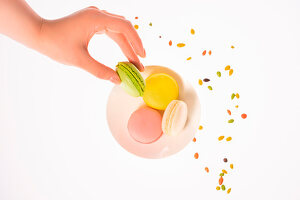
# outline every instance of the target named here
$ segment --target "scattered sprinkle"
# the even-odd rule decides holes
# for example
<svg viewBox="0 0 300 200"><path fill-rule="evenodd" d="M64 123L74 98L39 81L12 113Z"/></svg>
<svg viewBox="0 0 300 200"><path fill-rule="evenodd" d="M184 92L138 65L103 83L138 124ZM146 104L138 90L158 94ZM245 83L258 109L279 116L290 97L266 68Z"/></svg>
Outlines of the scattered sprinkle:
<svg viewBox="0 0 300 200"><path fill-rule="evenodd" d="M232 137L228 137L227 136L226 141L231 141L232 139Z"/></svg>
<svg viewBox="0 0 300 200"><path fill-rule="evenodd" d="M224 173L220 173L219 176L222 176L220 177L224 176Z"/></svg>
<svg viewBox="0 0 300 200"><path fill-rule="evenodd" d="M195 159L198 159L199 158L199 154L197 153L195 153L194 156Z"/></svg>
<svg viewBox="0 0 300 200"><path fill-rule="evenodd" d="M202 130L203 128L203 126L201 124L199 127L199 130Z"/></svg>
<svg viewBox="0 0 300 200"><path fill-rule="evenodd" d="M220 141L224 139L224 136L221 136L217 139Z"/></svg>
<svg viewBox="0 0 300 200"><path fill-rule="evenodd" d="M137 29L140 27L138 25L134 25L134 28Z"/></svg>
<svg viewBox="0 0 300 200"><path fill-rule="evenodd" d="M206 55L206 51L205 49L202 53L203 57L204 56Z"/></svg>
<svg viewBox="0 0 300 200"><path fill-rule="evenodd" d="M220 190L220 187L218 186L217 185L216 190Z"/></svg>
<svg viewBox="0 0 300 200"><path fill-rule="evenodd" d="M236 93L235 95L238 100L240 97L239 93Z"/></svg>
<svg viewBox="0 0 300 200"><path fill-rule="evenodd" d="M210 51L212 50L209 50L209 54L210 56L212 52Z"/></svg>
<svg viewBox="0 0 300 200"><path fill-rule="evenodd" d="M200 86L201 84L202 86L203 82L200 78L198 82Z"/></svg>
<svg viewBox="0 0 300 200"><path fill-rule="evenodd" d="M226 190L225 185L222 185L221 187L224 192Z"/></svg>
<svg viewBox="0 0 300 200"><path fill-rule="evenodd" d="M193 57L188 57L187 60L191 60L192 58Z"/></svg>
<svg viewBox="0 0 300 200"><path fill-rule="evenodd" d="M233 73L233 69L230 69L229 74L230 77Z"/></svg>
<svg viewBox="0 0 300 200"><path fill-rule="evenodd" d="M150 21L149 26L152 26L152 22L151 23Z"/></svg>
<svg viewBox="0 0 300 200"><path fill-rule="evenodd" d="M228 123L233 123L234 121L234 119L230 119L229 121L228 119Z"/></svg>
<svg viewBox="0 0 300 200"><path fill-rule="evenodd" d="M172 41L170 40L169 42L169 46L172 46Z"/></svg>
<svg viewBox="0 0 300 200"><path fill-rule="evenodd" d="M227 110L227 112L230 116L231 115L231 111L229 110Z"/></svg>
<svg viewBox="0 0 300 200"><path fill-rule="evenodd" d="M218 78L219 77L221 77L221 72L219 70L217 73Z"/></svg>
<svg viewBox="0 0 300 200"><path fill-rule="evenodd" d="M231 99L232 101L236 95L233 93L232 92Z"/></svg>
<svg viewBox="0 0 300 200"><path fill-rule="evenodd" d="M193 141L194 142L196 142L196 138L194 136Z"/></svg>
<svg viewBox="0 0 300 200"><path fill-rule="evenodd" d="M227 195L228 194L231 192L231 188L230 187L227 191Z"/></svg>
<svg viewBox="0 0 300 200"><path fill-rule="evenodd" d="M205 167L205 170L208 174L209 172L209 171L208 167Z"/></svg>
<svg viewBox="0 0 300 200"><path fill-rule="evenodd" d="M225 67L225 71L230 70L230 65L228 65Z"/></svg>
<svg viewBox="0 0 300 200"><path fill-rule="evenodd" d="M231 48L234 49L235 48L232 44Z"/></svg>
<svg viewBox="0 0 300 200"><path fill-rule="evenodd" d="M135 17L135 19L138 19L138 17Z"/></svg>
<svg viewBox="0 0 300 200"><path fill-rule="evenodd" d="M195 34L195 30L194 29L190 29L192 30L190 31L193 36Z"/></svg>
<svg viewBox="0 0 300 200"><path fill-rule="evenodd" d="M211 80L207 78L204 78L203 81L205 82L209 82Z"/></svg>
<svg viewBox="0 0 300 200"><path fill-rule="evenodd" d="M177 46L178 47L180 48L185 46L185 44L183 43L178 43Z"/></svg>
<svg viewBox="0 0 300 200"><path fill-rule="evenodd" d="M162 38L161 34L159 37L160 38Z"/></svg>
<svg viewBox="0 0 300 200"><path fill-rule="evenodd" d="M246 115L245 113L240 116L244 119L248 118L247 117L247 113Z"/></svg>
<svg viewBox="0 0 300 200"><path fill-rule="evenodd" d="M233 164L230 164L230 168L233 169Z"/></svg>
<svg viewBox="0 0 300 200"><path fill-rule="evenodd" d="M219 185L222 185L223 181L223 177L221 176L219 179Z"/></svg>
<svg viewBox="0 0 300 200"><path fill-rule="evenodd" d="M234 107L238 108L240 106L237 105Z"/></svg>
<svg viewBox="0 0 300 200"><path fill-rule="evenodd" d="M208 86L208 89L211 90L212 90L212 86Z"/></svg>
<svg viewBox="0 0 300 200"><path fill-rule="evenodd" d="M229 159L225 158L222 160L226 163L229 161L227 160Z"/></svg>
<svg viewBox="0 0 300 200"><path fill-rule="evenodd" d="M227 174L227 171L224 169L221 171L225 174Z"/></svg>

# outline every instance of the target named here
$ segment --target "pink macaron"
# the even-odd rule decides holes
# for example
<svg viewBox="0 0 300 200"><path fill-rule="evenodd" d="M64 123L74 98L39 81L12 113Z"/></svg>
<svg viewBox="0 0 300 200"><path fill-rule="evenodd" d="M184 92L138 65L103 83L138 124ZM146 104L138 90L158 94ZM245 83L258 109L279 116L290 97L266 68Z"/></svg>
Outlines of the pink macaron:
<svg viewBox="0 0 300 200"><path fill-rule="evenodd" d="M146 106L138 109L134 112L131 115L127 126L129 133L133 139L140 143L147 144L152 143L159 139L162 134L162 117L160 113L156 110Z"/></svg>

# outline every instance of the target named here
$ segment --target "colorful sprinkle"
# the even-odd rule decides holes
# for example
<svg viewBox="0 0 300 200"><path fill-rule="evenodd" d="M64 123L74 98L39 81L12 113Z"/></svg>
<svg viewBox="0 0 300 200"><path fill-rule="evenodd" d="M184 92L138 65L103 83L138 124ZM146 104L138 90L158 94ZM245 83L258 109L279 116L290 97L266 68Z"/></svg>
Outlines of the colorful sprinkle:
<svg viewBox="0 0 300 200"><path fill-rule="evenodd" d="M162 38L161 34L159 37L160 38Z"/></svg>
<svg viewBox="0 0 300 200"><path fill-rule="evenodd" d="M135 19L138 19L138 17L135 17Z"/></svg>
<svg viewBox="0 0 300 200"><path fill-rule="evenodd" d="M229 110L227 110L227 112L230 116L231 115L231 111Z"/></svg>
<svg viewBox="0 0 300 200"><path fill-rule="evenodd" d="M217 139L220 141L224 139L224 136L221 136Z"/></svg>
<svg viewBox="0 0 300 200"><path fill-rule="evenodd" d="M220 190L220 187L218 186L217 185L216 190Z"/></svg>
<svg viewBox="0 0 300 200"><path fill-rule="evenodd" d="M198 129L201 130L203 129L203 126L201 124Z"/></svg>
<svg viewBox="0 0 300 200"><path fill-rule="evenodd" d="M206 55L206 51L205 49L202 53L203 57L204 56Z"/></svg>
<svg viewBox="0 0 300 200"><path fill-rule="evenodd" d="M227 195L228 194L231 192L231 188L230 187L227 191Z"/></svg>
<svg viewBox="0 0 300 200"><path fill-rule="evenodd" d="M183 43L178 43L177 46L178 47L180 48L185 46L185 44Z"/></svg>
<svg viewBox="0 0 300 200"><path fill-rule="evenodd" d="M211 51L210 49L208 54L211 55L212 52Z"/></svg>
<svg viewBox="0 0 300 200"><path fill-rule="evenodd" d="M193 138L193 142L196 142L196 138Z"/></svg>
<svg viewBox="0 0 300 200"><path fill-rule="evenodd" d="M229 159L225 158L222 160L226 163L229 161L227 160Z"/></svg>
<svg viewBox="0 0 300 200"><path fill-rule="evenodd" d="M235 95L238 100L240 97L239 93L236 93Z"/></svg>
<svg viewBox="0 0 300 200"><path fill-rule="evenodd" d="M198 159L199 158L199 154L197 153L195 153L194 156L195 159Z"/></svg>
<svg viewBox="0 0 300 200"><path fill-rule="evenodd" d="M221 77L221 72L219 70L217 73L218 78L219 77Z"/></svg>
<svg viewBox="0 0 300 200"><path fill-rule="evenodd" d="M209 171L208 167L205 167L205 170L208 174L209 172Z"/></svg>
<svg viewBox="0 0 300 200"><path fill-rule="evenodd" d="M233 73L233 69L230 69L229 74L230 77Z"/></svg>
<svg viewBox="0 0 300 200"><path fill-rule="evenodd" d="M230 65L227 65L225 68L226 72L228 70L230 70Z"/></svg>
<svg viewBox="0 0 300 200"><path fill-rule="evenodd" d="M208 89L211 90L212 90L212 86L208 86Z"/></svg>
<svg viewBox="0 0 300 200"><path fill-rule="evenodd" d="M236 47L232 46L230 47L233 49Z"/></svg>
<svg viewBox="0 0 300 200"><path fill-rule="evenodd" d="M244 119L248 118L247 117L247 113L246 115L245 113L240 116Z"/></svg>
<svg viewBox="0 0 300 200"><path fill-rule="evenodd" d="M224 173L220 173L219 176L222 176L220 177L224 176Z"/></svg>
<svg viewBox="0 0 300 200"><path fill-rule="evenodd" d="M223 181L223 177L221 176L219 179L219 185L222 185Z"/></svg>
<svg viewBox="0 0 300 200"><path fill-rule="evenodd" d="M232 92L231 99L232 100L233 100L235 96L234 92L233 94Z"/></svg>
<svg viewBox="0 0 300 200"><path fill-rule="evenodd" d="M230 164L230 168L233 169L233 164Z"/></svg>
<svg viewBox="0 0 300 200"><path fill-rule="evenodd" d="M194 29L190 29L192 30L190 31L193 36L195 34L195 30Z"/></svg>
<svg viewBox="0 0 300 200"><path fill-rule="evenodd" d="M198 82L200 86L201 84L202 86L203 82L200 78Z"/></svg>
<svg viewBox="0 0 300 200"><path fill-rule="evenodd" d="M170 40L169 42L169 46L172 46L172 41Z"/></svg>
<svg viewBox="0 0 300 200"><path fill-rule="evenodd" d="M150 21L149 26L152 26L152 22L151 23Z"/></svg>
<svg viewBox="0 0 300 200"><path fill-rule="evenodd" d="M222 185L221 187L224 192L226 190L225 185Z"/></svg>
<svg viewBox="0 0 300 200"><path fill-rule="evenodd" d="M232 137L228 137L227 136L226 141L231 141L232 139Z"/></svg>
<svg viewBox="0 0 300 200"><path fill-rule="evenodd" d="M205 82L209 82L211 80L207 78L204 78L203 81Z"/></svg>
<svg viewBox="0 0 300 200"><path fill-rule="evenodd" d="M224 169L221 171L225 174L227 174L227 171Z"/></svg>
<svg viewBox="0 0 300 200"><path fill-rule="evenodd" d="M230 119L229 121L228 119L228 123L233 123L234 121L234 119Z"/></svg>
<svg viewBox="0 0 300 200"><path fill-rule="evenodd" d="M240 106L237 105L234 107L238 108Z"/></svg>
<svg viewBox="0 0 300 200"><path fill-rule="evenodd" d="M188 57L187 60L191 60L192 58L193 57Z"/></svg>
<svg viewBox="0 0 300 200"><path fill-rule="evenodd" d="M140 27L138 25L134 25L134 28L137 29Z"/></svg>

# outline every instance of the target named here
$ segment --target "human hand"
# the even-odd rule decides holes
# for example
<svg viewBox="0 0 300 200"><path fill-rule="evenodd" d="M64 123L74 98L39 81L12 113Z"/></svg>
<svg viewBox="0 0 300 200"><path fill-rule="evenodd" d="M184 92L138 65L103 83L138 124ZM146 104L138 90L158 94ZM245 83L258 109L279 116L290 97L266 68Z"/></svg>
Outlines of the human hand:
<svg viewBox="0 0 300 200"><path fill-rule="evenodd" d="M88 45L90 40L95 33L100 34L104 33L117 43L129 61L135 65L140 71L144 71L144 67L139 60L138 56L142 57L146 56L141 40L131 23L122 16L112 14L94 7L88 7L63 18L55 20L42 20L42 22L37 50L55 60L64 64L77 66L89 72L99 78L110 81L116 84L120 83L119 77L114 70L97 61L91 57L88 51Z"/></svg>

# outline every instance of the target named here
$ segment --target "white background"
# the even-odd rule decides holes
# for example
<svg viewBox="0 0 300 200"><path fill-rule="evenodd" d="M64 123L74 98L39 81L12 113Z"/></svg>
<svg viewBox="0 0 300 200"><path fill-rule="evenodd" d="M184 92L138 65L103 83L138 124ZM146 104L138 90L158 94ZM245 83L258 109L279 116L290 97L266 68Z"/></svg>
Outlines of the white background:
<svg viewBox="0 0 300 200"><path fill-rule="evenodd" d="M3 36L0 36L0 200L37 200L122 199L234 199L238 200L269 199L284 199L295 200L300 199L299 187L300 173L299 141L300 103L299 87L300 65L300 2L296 0L277 1L255 0L250 1L228 0L187 0L183 1L165 0L140 1L136 0L117 1L109 0L28 0L29 4L43 17L50 19L61 17L88 6L93 5L117 14L123 15L140 26L139 32L147 53L147 58L141 60L146 65L156 64L171 67L192 83L198 92L202 107L202 123L204 129L196 133L197 142L189 144L183 151L166 159L152 160L137 157L123 150L111 135L106 122L106 103L112 84L95 78L89 74L77 68L62 65ZM102 35L93 38L89 47L92 55L101 62L113 67L120 61L125 59L117 45ZM230 173L224 177L224 184L232 189L231 194L214 190L218 182L218 174L224 167ZM197 84L198 78L211 78L212 91ZM183 48L169 47L168 42L171 38L174 43L184 42L188 45ZM229 78L224 71L224 67L229 64L235 70L233 76ZM228 108L232 110L235 124L227 124L228 116L225 112ZM221 135L232 136L232 142L218 142L217 137ZM240 100L230 101L231 92L240 92ZM212 56L201 56L203 49L212 50ZM244 112L249 115L245 121L239 117ZM193 159L193 153L199 152L199 160ZM189 31L192 27L197 31L193 37ZM215 74L219 70L223 73L219 80ZM234 171L228 168L229 163L234 163ZM207 174L204 169L207 165L211 171ZM229 161L226 165L222 160L225 156ZM241 105L237 110L233 107L237 104ZM184 60L190 56L194 57L189 61ZM149 22L153 23L152 27L147 26ZM136 15L140 20L133 20ZM231 44L237 48L231 49Z"/></svg>

